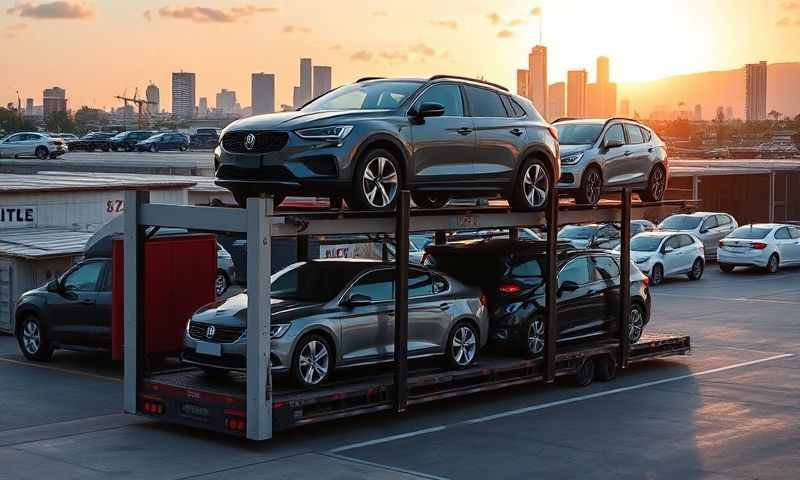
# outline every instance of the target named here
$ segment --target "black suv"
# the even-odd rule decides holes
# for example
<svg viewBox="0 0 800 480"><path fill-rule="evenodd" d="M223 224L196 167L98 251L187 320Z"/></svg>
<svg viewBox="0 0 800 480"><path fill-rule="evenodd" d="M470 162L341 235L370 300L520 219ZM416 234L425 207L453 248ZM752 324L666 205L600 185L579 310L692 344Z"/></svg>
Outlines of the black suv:
<svg viewBox="0 0 800 480"><path fill-rule="evenodd" d="M540 355L544 347L546 242L538 241L491 239L493 240L456 242L448 245L426 247L426 265L447 273L467 285L478 286L488 298L490 317L490 340L517 348L526 358ZM559 242L557 264L558 342L575 341L618 332L620 305L620 275L619 256L612 251L575 249L566 243ZM632 344L639 340L649 319L651 302L647 277L631 265L631 301L629 338Z"/></svg>
<svg viewBox="0 0 800 480"><path fill-rule="evenodd" d="M437 75L427 79L396 79L366 78L323 94L296 111L262 115L239 120L225 128L215 155L217 184L230 189L241 206L247 197L264 193L273 194L277 203L286 195L344 197L352 208L371 210L393 209L399 188L410 188L416 205L426 208L437 208L445 205L451 196L503 196L517 209L544 209L549 192L560 175L557 131L543 120L530 101L510 93L502 86L463 77Z"/></svg>
<svg viewBox="0 0 800 480"><path fill-rule="evenodd" d="M109 139L110 148L114 151L120 150L124 150L129 152L134 151L137 143L147 139L157 133L153 131L125 131L114 136Z"/></svg>

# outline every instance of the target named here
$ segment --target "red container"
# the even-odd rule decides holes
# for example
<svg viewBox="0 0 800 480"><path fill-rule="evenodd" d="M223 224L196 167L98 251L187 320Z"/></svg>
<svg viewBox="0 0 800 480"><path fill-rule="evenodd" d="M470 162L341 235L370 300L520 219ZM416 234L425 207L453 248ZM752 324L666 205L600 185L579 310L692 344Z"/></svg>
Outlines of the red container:
<svg viewBox="0 0 800 480"><path fill-rule="evenodd" d="M168 237L158 237L145 242L144 277L144 350L146 354L174 354L181 351L184 331L188 320L198 308L216 300L214 282L217 270L217 250L215 236L204 234ZM112 357L116 360L121 359L124 335L124 256L123 239L113 240L112 317Z"/></svg>

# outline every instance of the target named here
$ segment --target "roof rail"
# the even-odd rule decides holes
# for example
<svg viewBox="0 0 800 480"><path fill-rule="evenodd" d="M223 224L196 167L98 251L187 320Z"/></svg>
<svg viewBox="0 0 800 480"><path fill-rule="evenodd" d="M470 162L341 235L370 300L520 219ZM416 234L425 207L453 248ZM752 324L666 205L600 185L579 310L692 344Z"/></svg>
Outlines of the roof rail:
<svg viewBox="0 0 800 480"><path fill-rule="evenodd" d="M359 83L367 81L374 80L384 79L387 77L369 76L367 77L362 77L358 79L357 79L355 83Z"/></svg>
<svg viewBox="0 0 800 480"><path fill-rule="evenodd" d="M502 90L508 92L509 90L505 87L501 85L483 80L473 78L464 76L450 75L438 74L440 75L434 75L429 78L429 81L440 79L454 79L465 80L469 81L483 84L491 86Z"/></svg>
<svg viewBox="0 0 800 480"><path fill-rule="evenodd" d="M639 121L631 118L623 117L612 117L608 119L607 119L605 123L607 124L608 123L615 120L620 120L629 121L637 123L642 123Z"/></svg>
<svg viewBox="0 0 800 480"><path fill-rule="evenodd" d="M572 117L560 117L550 122L551 124L563 121L578 120L578 118Z"/></svg>

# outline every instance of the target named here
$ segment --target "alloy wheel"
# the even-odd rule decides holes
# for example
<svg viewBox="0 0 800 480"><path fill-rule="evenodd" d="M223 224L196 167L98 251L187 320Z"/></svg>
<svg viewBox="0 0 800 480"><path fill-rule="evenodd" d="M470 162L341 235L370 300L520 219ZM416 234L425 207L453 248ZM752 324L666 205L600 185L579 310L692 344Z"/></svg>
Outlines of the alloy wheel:
<svg viewBox="0 0 800 480"><path fill-rule="evenodd" d="M531 322L528 330L527 339L529 353L534 354L538 354L542 352L544 348L544 324L542 320L535 320Z"/></svg>
<svg viewBox="0 0 800 480"><path fill-rule="evenodd" d="M644 325L644 319L641 311L638 307L632 306L630 311L629 318L629 329L628 334L630 343L636 343L641 337L643 331Z"/></svg>
<svg viewBox="0 0 800 480"><path fill-rule="evenodd" d="M528 204L534 208L541 208L547 201L549 190L549 180L547 174L542 166L537 163L532 163L526 170L523 179L523 192Z"/></svg>
<svg viewBox="0 0 800 480"><path fill-rule="evenodd" d="M773 254L769 259L767 267L769 273L775 273L778 271L779 265L779 261L777 256Z"/></svg>
<svg viewBox="0 0 800 480"><path fill-rule="evenodd" d="M651 276L651 279L654 285L657 285L662 283L663 279L663 266L662 268L660 264L655 265L653 268Z"/></svg>
<svg viewBox="0 0 800 480"><path fill-rule="evenodd" d="M311 340L303 346L299 358L298 366L300 375L304 382L309 385L314 385L318 384L327 377L330 361L328 349L325 344L317 340Z"/></svg>
<svg viewBox="0 0 800 480"><path fill-rule="evenodd" d="M372 208L384 208L391 204L397 194L398 188L398 177L397 170L393 162L387 158L382 156L378 156L371 159L364 170L362 181L362 188L366 199Z"/></svg>
<svg viewBox="0 0 800 480"><path fill-rule="evenodd" d="M30 354L33 355L37 354L41 346L41 334L39 326L37 322L32 320L28 320L23 327L22 337L25 350Z"/></svg>
<svg viewBox="0 0 800 480"><path fill-rule="evenodd" d="M215 292L217 296L224 294L228 287L226 278L224 274L221 273L216 276L215 283Z"/></svg>
<svg viewBox="0 0 800 480"><path fill-rule="evenodd" d="M655 168L651 176L650 187L649 185L651 197L654 201L660 201L663 197L664 192L665 188L665 176L663 170L660 168Z"/></svg>
<svg viewBox="0 0 800 480"><path fill-rule="evenodd" d="M601 180L600 175L595 169L591 169L585 174L587 175L586 182L586 197L589 204L593 205L597 203L600 199L601 193Z"/></svg>
<svg viewBox="0 0 800 480"><path fill-rule="evenodd" d="M691 275L693 279L698 279L702 276L703 270L703 265L701 260L697 259L694 263L692 269Z"/></svg>
<svg viewBox="0 0 800 480"><path fill-rule="evenodd" d="M457 329L453 336L451 348L451 355L456 364L462 367L469 365L474 359L477 347L477 344L474 332L469 326L463 325Z"/></svg>

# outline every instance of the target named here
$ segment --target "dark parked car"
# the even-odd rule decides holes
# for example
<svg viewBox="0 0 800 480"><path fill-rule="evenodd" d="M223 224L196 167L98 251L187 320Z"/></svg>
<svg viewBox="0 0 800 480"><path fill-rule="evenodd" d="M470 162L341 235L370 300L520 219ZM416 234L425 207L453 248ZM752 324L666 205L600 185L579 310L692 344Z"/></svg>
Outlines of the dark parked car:
<svg viewBox="0 0 800 480"><path fill-rule="evenodd" d="M135 149L137 143L148 138L158 132L152 131L127 131L117 134L109 139L110 147L113 151L121 150L132 151Z"/></svg>
<svg viewBox="0 0 800 480"><path fill-rule="evenodd" d="M273 372L287 372L298 386L318 385L329 379L335 368L392 361L394 348L394 264L375 261L334 259L330 260L315 260L293 264L272 276L271 363ZM466 368L474 362L480 349L487 341L488 317L479 291L443 274L412 266L409 271L408 358L442 356L452 368ZM243 293L200 309L189 321L184 339L183 361L203 368L212 375L246 368L246 320L247 296Z"/></svg>
<svg viewBox="0 0 800 480"><path fill-rule="evenodd" d="M374 210L393 209L400 188L409 188L417 205L423 208L437 208L445 205L451 196L503 196L518 209L543 209L559 173L557 133L539 114L528 99L509 93L505 88L487 82L459 77L438 75L425 79L364 79L328 92L310 102L297 111L254 116L236 121L223 130L220 147L215 150L216 183L231 190L241 206L249 195L271 193L278 202L286 195L344 197L352 208Z"/></svg>
<svg viewBox="0 0 800 480"><path fill-rule="evenodd" d="M171 150L186 151L189 147L189 139L188 135L181 133L158 133L147 138L137 143L135 147L137 151L145 151L156 152L164 150Z"/></svg>
<svg viewBox="0 0 800 480"><path fill-rule="evenodd" d="M70 151L86 151L90 152L96 150L101 150L105 152L110 151L110 138L114 136L115 134L107 132L90 132L79 139L70 141L67 144Z"/></svg>
<svg viewBox="0 0 800 480"><path fill-rule="evenodd" d="M545 242L495 239L481 242L470 241L440 246L427 246L426 264L455 277L465 284L480 287L487 296L490 315L490 340L516 348L525 356L532 357L540 354L544 348L545 302ZM558 273L557 299L558 311L558 342L568 342L618 332L620 305L620 278L619 256L612 251L575 249L567 244L559 243L557 265ZM649 319L651 302L647 276L631 265L631 302L629 338L632 343L638 341Z"/></svg>
<svg viewBox="0 0 800 480"><path fill-rule="evenodd" d="M213 149L217 147L219 143L219 139L220 129L212 128L198 128L196 133L190 137L190 148L195 149Z"/></svg>

